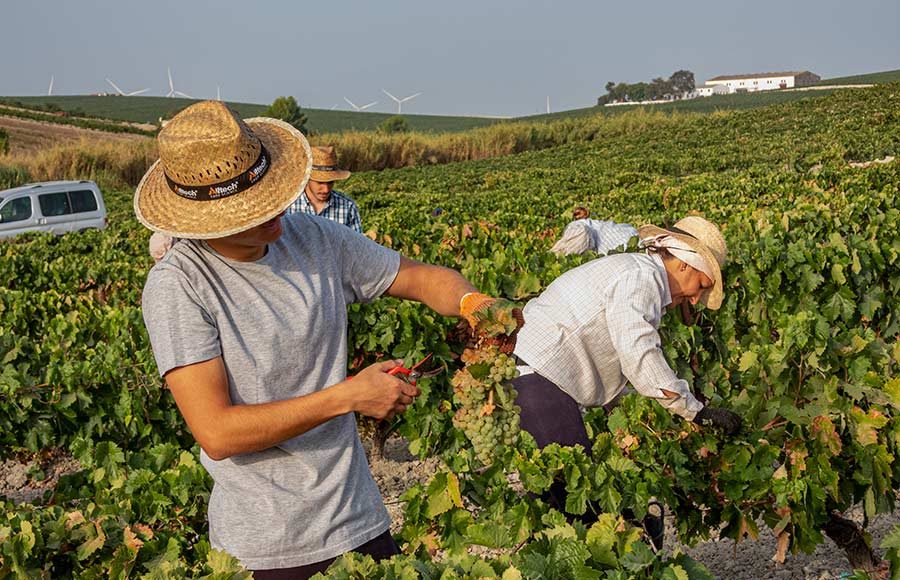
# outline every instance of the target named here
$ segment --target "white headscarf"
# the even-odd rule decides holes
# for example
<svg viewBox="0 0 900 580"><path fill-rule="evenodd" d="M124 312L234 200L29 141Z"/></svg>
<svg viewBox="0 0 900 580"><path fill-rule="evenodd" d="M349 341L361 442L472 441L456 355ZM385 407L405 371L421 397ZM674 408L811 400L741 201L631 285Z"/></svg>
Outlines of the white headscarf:
<svg viewBox="0 0 900 580"><path fill-rule="evenodd" d="M674 256L683 262L702 272L711 279L715 279L712 268L704 258L689 246L690 245L670 235L660 235L655 237L645 238L642 242L645 248L666 249Z"/></svg>

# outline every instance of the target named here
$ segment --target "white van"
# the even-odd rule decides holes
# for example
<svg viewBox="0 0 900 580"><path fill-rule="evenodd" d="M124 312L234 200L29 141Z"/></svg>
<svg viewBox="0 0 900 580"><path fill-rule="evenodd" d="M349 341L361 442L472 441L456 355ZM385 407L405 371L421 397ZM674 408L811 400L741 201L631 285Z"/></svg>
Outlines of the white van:
<svg viewBox="0 0 900 580"><path fill-rule="evenodd" d="M79 231L87 229L105 229L107 222L107 214L101 191L94 181L54 181L52 182L32 183L17 188L0 191L0 238L8 237L27 231L45 231L59 235L72 231Z"/></svg>

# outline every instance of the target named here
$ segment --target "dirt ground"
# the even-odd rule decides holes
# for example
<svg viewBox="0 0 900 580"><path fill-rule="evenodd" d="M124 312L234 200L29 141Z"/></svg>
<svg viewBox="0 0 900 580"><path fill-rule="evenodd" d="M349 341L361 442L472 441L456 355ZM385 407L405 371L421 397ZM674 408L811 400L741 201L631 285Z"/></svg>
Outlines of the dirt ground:
<svg viewBox="0 0 900 580"><path fill-rule="evenodd" d="M85 140L98 142L102 141L120 143L147 140L151 137L127 133L114 133L66 125L62 125L12 117L0 116L0 129L4 130L9 136L9 155L30 154L57 144Z"/></svg>
<svg viewBox="0 0 900 580"><path fill-rule="evenodd" d="M759 540L746 540L736 546L730 539L705 541L690 549L679 543L674 535L674 520L667 516L665 549L670 552L681 550L708 567L717 579L742 580L787 579L828 580L845 578L851 571L844 555L828 539L812 554L788 554L785 564L777 564L772 560L776 547L775 537L762 522L758 522L760 533ZM52 451L35 457L23 455L0 462L0 496L5 496L15 502L35 501L55 485L61 475L74 472L79 468L78 462L64 452ZM382 493L393 522L391 531L396 533L402 525L403 502L400 498L405 491L416 482L425 482L439 467L440 461L434 457L423 461L411 455L403 439L393 438L386 445L384 459L370 461L372 473ZM876 517L867 527L876 548L894 525L900 524L900 513ZM858 522L863 521L860 510L856 509L846 516Z"/></svg>

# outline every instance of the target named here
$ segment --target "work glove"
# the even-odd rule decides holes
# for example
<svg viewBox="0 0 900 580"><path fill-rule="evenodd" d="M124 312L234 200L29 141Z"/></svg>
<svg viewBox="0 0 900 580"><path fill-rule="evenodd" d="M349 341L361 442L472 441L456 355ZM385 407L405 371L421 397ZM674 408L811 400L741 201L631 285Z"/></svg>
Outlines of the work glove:
<svg viewBox="0 0 900 580"><path fill-rule="evenodd" d="M710 425L722 428L727 435L734 435L740 430L742 423L742 419L738 415L731 411L724 409L709 407L705 407L696 414L693 422L704 427Z"/></svg>
<svg viewBox="0 0 900 580"><path fill-rule="evenodd" d="M521 308L511 301L502 298L498 299L478 292L472 292L464 295L460 301L460 314L475 331L487 331L490 335L503 334L512 335L525 324Z"/></svg>
<svg viewBox="0 0 900 580"><path fill-rule="evenodd" d="M478 321L476 314L488 311L497 301L497 299L478 292L469 292L462 297L460 301L460 314L469 324L473 329L477 327Z"/></svg>

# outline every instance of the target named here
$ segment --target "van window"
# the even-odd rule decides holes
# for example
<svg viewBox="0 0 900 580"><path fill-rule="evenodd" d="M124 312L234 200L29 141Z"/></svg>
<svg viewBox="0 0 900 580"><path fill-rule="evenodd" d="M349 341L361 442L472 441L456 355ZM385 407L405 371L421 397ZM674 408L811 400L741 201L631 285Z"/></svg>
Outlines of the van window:
<svg viewBox="0 0 900 580"><path fill-rule="evenodd" d="M71 213L68 197L66 192L61 192L57 193L39 194L39 202L42 214L46 217L50 217L63 215Z"/></svg>
<svg viewBox="0 0 900 580"><path fill-rule="evenodd" d="M32 207L30 197L21 197L10 201L0 209L0 222L6 223L11 222L20 221L28 219L32 216Z"/></svg>
<svg viewBox="0 0 900 580"><path fill-rule="evenodd" d="M93 192L90 190L80 190L69 192L71 207L73 213L89 212L96 211L98 208L96 199Z"/></svg>

